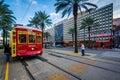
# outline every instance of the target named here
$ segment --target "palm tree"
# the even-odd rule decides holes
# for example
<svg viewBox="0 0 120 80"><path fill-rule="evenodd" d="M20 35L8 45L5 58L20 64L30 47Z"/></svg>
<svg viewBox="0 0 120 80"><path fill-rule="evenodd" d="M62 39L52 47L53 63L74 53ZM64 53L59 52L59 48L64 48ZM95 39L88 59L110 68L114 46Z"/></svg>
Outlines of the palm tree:
<svg viewBox="0 0 120 80"><path fill-rule="evenodd" d="M80 29L84 29L87 28L88 29L89 39L89 48L90 46L90 31L92 27L99 26L99 23L95 23L94 19L90 17L88 17L82 20L84 21L81 22L81 26L82 25Z"/></svg>
<svg viewBox="0 0 120 80"><path fill-rule="evenodd" d="M68 32L68 34L72 34L72 45L74 41L74 35L75 31L74 28L70 28Z"/></svg>
<svg viewBox="0 0 120 80"><path fill-rule="evenodd" d="M50 34L49 32L44 32L43 36L46 37L46 38L48 42L48 36L49 38Z"/></svg>
<svg viewBox="0 0 120 80"><path fill-rule="evenodd" d="M77 19L78 11L82 12L81 11L81 8L83 8L87 10L88 11L92 9L90 7L88 10L87 6L91 6L96 8L98 7L94 4L88 2L88 0L55 0L58 2L53 5L56 7L56 13L58 13L58 12L63 10L62 15L63 18L67 13L69 17L70 13L71 14L72 11L74 18L74 22L75 36L75 53L78 53L77 40Z"/></svg>
<svg viewBox="0 0 120 80"><path fill-rule="evenodd" d="M12 17L13 12L11 10L10 11L8 7L10 6L6 4L5 5L3 1L0 1L0 29L4 30L3 31L3 44L5 47L5 38L6 36L6 40L7 40L7 35L5 34L7 34L7 30L10 30L10 26L14 23L16 22L13 20L17 19L13 16ZM6 41L6 45L7 43L8 42Z"/></svg>
<svg viewBox="0 0 120 80"><path fill-rule="evenodd" d="M31 19L33 19L32 23L33 21L34 25L39 25L39 29L40 27L42 30L42 36L43 36L44 30L46 26L51 26L52 22L51 19L48 18L51 17L44 12L46 11L41 12L43 11L37 11L39 12L35 12L35 14L33 18ZM43 43L43 38L42 39L42 43ZM31 21L29 22L31 23ZM44 44L42 44L42 45L43 45ZM38 27L38 26L37 26L37 27Z"/></svg>
<svg viewBox="0 0 120 80"><path fill-rule="evenodd" d="M5 40L6 38L5 42L6 41L8 40L6 39L10 37L10 32L7 30L5 33ZM2 31L1 35L3 38L4 33ZM6 43L7 45L7 42Z"/></svg>
<svg viewBox="0 0 120 80"><path fill-rule="evenodd" d="M28 21L31 23L27 25L29 26L33 26L34 24L36 28L40 28L37 26L39 25L39 21L38 17L34 16L34 17L29 19L32 19Z"/></svg>

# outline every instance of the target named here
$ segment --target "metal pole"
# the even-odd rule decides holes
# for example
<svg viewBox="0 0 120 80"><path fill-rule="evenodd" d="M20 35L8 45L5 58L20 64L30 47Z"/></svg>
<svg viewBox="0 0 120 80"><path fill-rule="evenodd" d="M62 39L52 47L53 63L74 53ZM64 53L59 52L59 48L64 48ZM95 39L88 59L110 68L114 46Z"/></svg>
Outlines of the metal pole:
<svg viewBox="0 0 120 80"><path fill-rule="evenodd" d="M115 40L114 42L115 34L115 29L113 29L113 49L115 46Z"/></svg>

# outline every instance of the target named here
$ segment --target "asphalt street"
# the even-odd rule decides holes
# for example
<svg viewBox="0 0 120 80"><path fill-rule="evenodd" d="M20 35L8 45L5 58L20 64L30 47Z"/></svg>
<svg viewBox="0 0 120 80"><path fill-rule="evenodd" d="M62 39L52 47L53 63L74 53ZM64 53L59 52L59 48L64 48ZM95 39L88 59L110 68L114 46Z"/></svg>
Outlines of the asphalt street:
<svg viewBox="0 0 120 80"><path fill-rule="evenodd" d="M120 55L119 51L113 51L105 49L105 50L86 49L86 53L85 56L81 56L81 54L75 54L73 48L54 48L50 49L43 49L43 55L41 56L36 56L19 59L14 60L9 63L9 80L119 80L120 78L120 60ZM0 80L4 80L5 72L5 63L6 65L5 59L5 55L3 54L3 50L0 50L1 54L0 55L0 76ZM80 48L79 51L81 51Z"/></svg>

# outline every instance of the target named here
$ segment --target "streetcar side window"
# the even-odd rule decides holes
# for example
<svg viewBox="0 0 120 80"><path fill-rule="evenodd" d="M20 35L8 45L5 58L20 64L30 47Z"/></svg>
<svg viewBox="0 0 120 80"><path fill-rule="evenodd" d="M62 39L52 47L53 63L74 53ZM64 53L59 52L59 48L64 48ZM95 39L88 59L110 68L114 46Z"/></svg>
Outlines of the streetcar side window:
<svg viewBox="0 0 120 80"><path fill-rule="evenodd" d="M35 35L29 35L29 43L35 43Z"/></svg>
<svg viewBox="0 0 120 80"><path fill-rule="evenodd" d="M41 43L42 41L40 40L42 40L41 36L37 36L37 43Z"/></svg>
<svg viewBox="0 0 120 80"><path fill-rule="evenodd" d="M41 33L37 33L36 36L36 40L38 44L41 44L42 42L42 34Z"/></svg>
<svg viewBox="0 0 120 80"><path fill-rule="evenodd" d="M19 42L22 43L26 43L26 34L19 34Z"/></svg>

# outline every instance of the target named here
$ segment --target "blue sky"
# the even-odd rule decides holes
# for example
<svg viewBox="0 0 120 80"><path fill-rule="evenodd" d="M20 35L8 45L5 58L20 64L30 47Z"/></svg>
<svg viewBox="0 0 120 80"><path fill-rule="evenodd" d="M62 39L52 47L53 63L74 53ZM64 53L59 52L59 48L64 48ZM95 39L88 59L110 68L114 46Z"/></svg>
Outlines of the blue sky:
<svg viewBox="0 0 120 80"><path fill-rule="evenodd" d="M13 12L14 14L13 15L17 18L16 23L24 24L24 25L28 24L28 20L33 17L35 12L40 11L44 11L44 9L49 16L50 14L50 18L52 19L53 24L54 24L64 19L61 18L61 13L57 13L56 15L55 10L55 9L54 5L56 1L57 0L4 0L5 3L10 5L10 7L9 7ZM120 0L88 0L92 3L97 4L98 7L101 7L111 3L113 3L114 7L113 5L114 8L112 9L114 10L113 14L113 18L117 18L119 17L120 19Z"/></svg>

